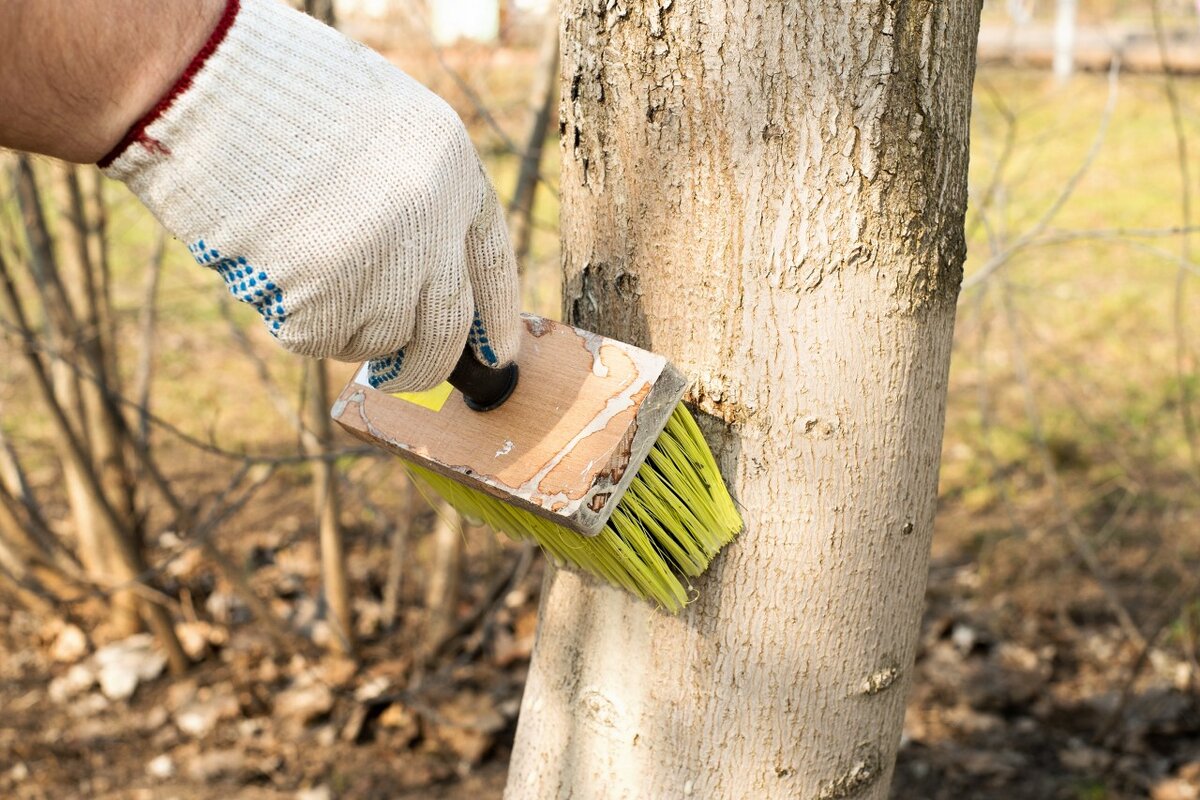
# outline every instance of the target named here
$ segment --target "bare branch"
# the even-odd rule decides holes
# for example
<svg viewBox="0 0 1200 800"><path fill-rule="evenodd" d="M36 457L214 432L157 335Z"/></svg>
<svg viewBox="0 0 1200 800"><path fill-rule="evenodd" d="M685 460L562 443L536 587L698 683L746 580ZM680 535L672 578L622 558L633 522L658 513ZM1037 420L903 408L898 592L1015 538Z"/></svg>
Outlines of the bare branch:
<svg viewBox="0 0 1200 800"><path fill-rule="evenodd" d="M1061 486L1056 468L1048 447L1025 353L1023 338L1016 317L1016 311L1006 281L1002 298L1006 321L1012 341L1012 353L1014 365L1023 393L1025 409L1044 476L1053 497L1060 524L1092 578L1101 590L1109 607L1129 640L1137 647L1145 647L1146 641L1113 586L1089 541L1071 511Z"/></svg>
<svg viewBox="0 0 1200 800"><path fill-rule="evenodd" d="M444 50L436 44L433 33L427 21L421 14L417 13L406 5L404 7L413 25L421 29L430 45L431 50L440 67L467 99L476 114L499 139L504 149L508 153L525 159L529 155L520 149L511 137L496 120L488 105L479 95L469 81L446 60ZM545 185L553 192L557 193L557 188L538 172L537 180Z"/></svg>
<svg viewBox="0 0 1200 800"><path fill-rule="evenodd" d="M113 531L122 531L122 522L101 487L97 473L90 468L88 455L77 432L73 429L56 397L45 369L32 346L33 334L22 308L6 262L0 256L0 282L8 312L16 324L26 344L21 350L33 376L33 382L42 403L50 413L63 443L66 456L78 472L89 500ZM180 673L187 668L188 660L177 639L170 619L162 605L152 602L144 605L145 620L166 651L173 672ZM130 579L140 571L141 556L129 540L121 536L114 536L107 544L116 560L117 579Z"/></svg>
<svg viewBox="0 0 1200 800"><path fill-rule="evenodd" d="M1181 265L1177 272L1172 313L1175 342L1175 370L1180 396L1179 410L1193 470L1200 475L1200 444L1193 407L1194 399L1190 381L1186 379L1189 348L1186 336L1185 295L1188 273ZM1180 189L1180 203L1183 227L1188 227L1191 222L1191 206L1190 167L1185 126L1180 99L1174 76L1174 69L1168 57L1167 37L1164 28L1160 0L1151 0L1152 21L1159 58L1163 69L1165 89L1171 114L1172 126L1181 176ZM1186 233L1179 239L1181 260L1190 263L1190 241Z"/></svg>
<svg viewBox="0 0 1200 800"><path fill-rule="evenodd" d="M982 283L1040 236L1071 197L1098 155L1107 133L1115 109L1119 91L1119 59L1114 56L1108 79L1108 98L1099 124L1090 147L1080 165L1067 181L1056 198L1033 226L1003 251L995 254L976 272L963 281L962 288L964 292Z"/></svg>
<svg viewBox="0 0 1200 800"><path fill-rule="evenodd" d="M386 632L394 627L400 600L409 538L411 532L416 493L410 478L405 483L405 509L400 519L391 525L389 540L389 560L382 597L381 624Z"/></svg>
<svg viewBox="0 0 1200 800"><path fill-rule="evenodd" d="M558 14L548 13L544 30L533 96L538 102L531 119L514 192L508 207L509 228L518 265L524 262L530 251L533 225L532 221L545 141L551 129L551 118L557 91L557 80L559 56Z"/></svg>
<svg viewBox="0 0 1200 800"><path fill-rule="evenodd" d="M182 442L198 450L224 459L241 463L279 466L310 462L316 459L331 461L350 456L383 458L380 450L368 446L344 448L315 456L299 453L285 455L257 454L223 448L209 441L205 441L182 430L173 423L145 408L135 401L109 387L107 393L113 402L139 413L143 412L150 423ZM62 357L61 352L37 339L31 340L23 337L18 327L0 320L0 329L15 335L21 346L29 348L32 352L44 354L52 358ZM67 363L84 380L95 381L94 376L78 365Z"/></svg>
<svg viewBox="0 0 1200 800"><path fill-rule="evenodd" d="M137 438L144 444L148 444L150 421L149 417L151 381L153 370L158 291L165 255L168 236L164 229L160 229L157 234L153 252L146 266L139 319L139 350L132 391L137 408L138 425L136 431Z"/></svg>

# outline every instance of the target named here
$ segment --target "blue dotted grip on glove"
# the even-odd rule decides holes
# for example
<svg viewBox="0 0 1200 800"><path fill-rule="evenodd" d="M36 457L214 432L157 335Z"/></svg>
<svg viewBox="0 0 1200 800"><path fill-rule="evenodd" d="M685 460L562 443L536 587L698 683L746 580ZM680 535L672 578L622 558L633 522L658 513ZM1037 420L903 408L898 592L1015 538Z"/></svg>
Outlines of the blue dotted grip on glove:
<svg viewBox="0 0 1200 800"><path fill-rule="evenodd" d="M377 389L398 377L404 358L404 350L402 349L390 356L370 361L368 365L368 382L372 387ZM498 366L499 361L493 349L478 311L476 310L468 336L468 344L479 356L480 362L489 367Z"/></svg>
<svg viewBox="0 0 1200 800"><path fill-rule="evenodd" d="M482 363L470 341L465 346L447 381L462 394L464 403L472 410L482 412L494 410L504 404L514 392L519 379L519 370L516 363L511 363L501 369ZM405 354L401 350L391 357L370 361L368 368L368 381L373 388L379 389L397 376ZM495 357L488 346L488 351L494 361ZM487 347L485 338L483 346Z"/></svg>
<svg viewBox="0 0 1200 800"><path fill-rule="evenodd" d="M368 380L371 387L377 389L396 378L399 374L404 358L404 352L402 348L394 354L385 358L370 360L368 367Z"/></svg>
<svg viewBox="0 0 1200 800"><path fill-rule="evenodd" d="M254 267L245 257L223 257L218 249L200 239L187 247L197 264L218 272L233 298L252 306L259 313L272 336L277 337L288 317L283 301L283 289L272 280L266 270ZM471 362L486 367L497 367L499 363L480 314L476 309L469 332L467 347L455 370L455 376L480 389L488 399L479 403L468 396L468 404L477 410L488 410L501 404L511 393L517 378L515 365L511 365L506 371L492 375L488 369L481 373L470 368ZM393 381L399 376L404 359L404 350L400 349L392 355L370 361L368 367L368 383L377 389ZM471 351L478 355L478 361L471 356Z"/></svg>
<svg viewBox="0 0 1200 800"><path fill-rule="evenodd" d="M498 366L498 359L492 348L479 312L476 309L468 337L468 342L476 351L486 366Z"/></svg>
<svg viewBox="0 0 1200 800"><path fill-rule="evenodd" d="M270 333L277 337L288 316L283 303L283 289L271 281L267 271L253 267L244 257L222 257L217 249L208 246L204 240L199 240L187 247L197 263L215 271L222 277L230 293L238 300L252 306L262 317Z"/></svg>

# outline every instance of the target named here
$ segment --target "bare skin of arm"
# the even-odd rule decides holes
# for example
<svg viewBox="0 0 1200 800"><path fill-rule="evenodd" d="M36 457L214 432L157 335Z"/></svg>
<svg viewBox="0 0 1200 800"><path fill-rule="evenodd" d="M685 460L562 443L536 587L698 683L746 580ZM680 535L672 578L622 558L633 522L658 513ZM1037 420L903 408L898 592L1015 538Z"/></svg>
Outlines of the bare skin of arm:
<svg viewBox="0 0 1200 800"><path fill-rule="evenodd" d="M48 155L81 163L96 162L117 144L129 128L167 92L215 27L226 2L221 0L0 0L0 146Z"/></svg>

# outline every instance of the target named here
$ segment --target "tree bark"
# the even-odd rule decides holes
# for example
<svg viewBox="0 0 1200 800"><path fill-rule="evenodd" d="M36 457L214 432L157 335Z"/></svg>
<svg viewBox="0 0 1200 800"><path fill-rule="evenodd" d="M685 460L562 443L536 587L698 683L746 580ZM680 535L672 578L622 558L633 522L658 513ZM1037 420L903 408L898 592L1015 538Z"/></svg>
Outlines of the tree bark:
<svg viewBox="0 0 1200 800"><path fill-rule="evenodd" d="M955 305L963 259L969 116L979 4L900 0L885 3L743 0L631 3L572 0L563 3L562 218L565 314L573 323L665 354L692 379L689 394L744 516L745 530L696 584L696 601L675 618L565 569L548 576L505 797L511 800L563 798L885 798L898 746L926 579Z"/></svg>

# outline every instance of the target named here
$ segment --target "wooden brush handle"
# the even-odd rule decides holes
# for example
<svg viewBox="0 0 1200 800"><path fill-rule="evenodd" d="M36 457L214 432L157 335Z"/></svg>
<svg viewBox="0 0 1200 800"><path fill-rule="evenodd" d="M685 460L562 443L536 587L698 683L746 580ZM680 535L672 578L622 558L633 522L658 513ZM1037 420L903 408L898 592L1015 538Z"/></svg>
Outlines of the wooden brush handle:
<svg viewBox="0 0 1200 800"><path fill-rule="evenodd" d="M495 410L510 397L518 381L518 368L515 362L500 368L492 368L478 362L469 344L465 348L448 380L451 385L462 393L466 405L472 410L481 412Z"/></svg>

